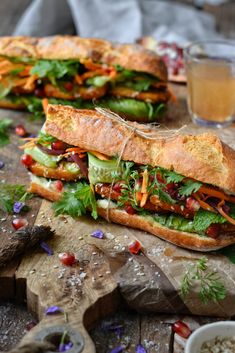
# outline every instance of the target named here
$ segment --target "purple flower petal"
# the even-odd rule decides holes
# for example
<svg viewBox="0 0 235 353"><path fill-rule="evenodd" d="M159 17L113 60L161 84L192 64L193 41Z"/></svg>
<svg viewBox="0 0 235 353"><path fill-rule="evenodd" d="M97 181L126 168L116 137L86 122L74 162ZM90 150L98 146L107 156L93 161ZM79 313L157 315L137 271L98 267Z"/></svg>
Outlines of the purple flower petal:
<svg viewBox="0 0 235 353"><path fill-rule="evenodd" d="M101 230L95 230L92 234L91 232L91 236L96 238L103 239L104 237L104 232Z"/></svg>
<svg viewBox="0 0 235 353"><path fill-rule="evenodd" d="M144 347L140 344L139 343L136 347L135 352L138 353L147 353L147 352Z"/></svg>
<svg viewBox="0 0 235 353"><path fill-rule="evenodd" d="M13 208L14 213L15 213L19 214L24 207L25 205L25 203L18 201L14 203Z"/></svg>
<svg viewBox="0 0 235 353"><path fill-rule="evenodd" d="M59 345L59 352L65 352L72 348L73 347L73 343L71 342L66 343L68 344L63 343Z"/></svg>
<svg viewBox="0 0 235 353"><path fill-rule="evenodd" d="M124 349L124 347L123 346L119 346L113 349L111 349L113 350L109 352L111 353L122 353Z"/></svg>
<svg viewBox="0 0 235 353"><path fill-rule="evenodd" d="M50 256L54 254L53 250L50 248L46 242L41 242L40 245L43 250Z"/></svg>
<svg viewBox="0 0 235 353"><path fill-rule="evenodd" d="M4 162L0 160L0 169L1 169L5 166Z"/></svg>
<svg viewBox="0 0 235 353"><path fill-rule="evenodd" d="M45 312L46 315L54 315L52 314L62 313L63 311L63 309L57 306L51 306L47 308Z"/></svg>

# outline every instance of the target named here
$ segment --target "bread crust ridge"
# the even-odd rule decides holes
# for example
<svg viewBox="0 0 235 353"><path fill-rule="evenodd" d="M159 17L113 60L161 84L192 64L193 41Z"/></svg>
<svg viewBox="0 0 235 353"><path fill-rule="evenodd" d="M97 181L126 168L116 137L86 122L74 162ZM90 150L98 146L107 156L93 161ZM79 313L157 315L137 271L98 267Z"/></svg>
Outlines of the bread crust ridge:
<svg viewBox="0 0 235 353"><path fill-rule="evenodd" d="M176 172L190 178L216 186L232 193L235 193L235 151L227 145L222 142L217 136L211 133L205 133L198 135L187 135L179 134L170 138L162 138L159 134L159 139L152 140L144 138L136 133L136 129L142 129L144 126L137 123L128 122L128 126L116 121L112 120L108 117L95 110L87 110L75 109L69 106L53 105L48 105L47 116L45 127L46 132L59 139L69 144L83 148L100 152L109 156L121 156L121 160L132 161L144 165L159 166Z"/></svg>

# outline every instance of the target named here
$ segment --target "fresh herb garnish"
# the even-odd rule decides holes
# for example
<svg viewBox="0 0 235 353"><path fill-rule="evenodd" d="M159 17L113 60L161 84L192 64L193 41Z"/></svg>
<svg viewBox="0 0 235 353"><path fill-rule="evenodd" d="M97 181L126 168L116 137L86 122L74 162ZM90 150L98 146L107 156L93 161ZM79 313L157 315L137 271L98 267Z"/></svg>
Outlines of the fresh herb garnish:
<svg viewBox="0 0 235 353"><path fill-rule="evenodd" d="M173 204L177 202L168 194L168 193L164 191L165 187L165 184L162 182L160 182L158 177L160 173L164 181L165 175L165 169L158 167L155 168L152 168L150 171L150 178L152 179L148 188L148 192L149 192L153 195L157 195L159 199L160 200L169 204Z"/></svg>
<svg viewBox="0 0 235 353"><path fill-rule="evenodd" d="M86 214L87 209L91 209L91 214L94 219L98 218L96 201L94 193L90 185L81 182L77 183L75 188L71 187L69 190L64 192L61 199L57 202L53 204L53 208L55 212L56 216L63 214L67 214L74 218L78 217L82 215Z"/></svg>
<svg viewBox="0 0 235 353"><path fill-rule="evenodd" d="M56 80L62 78L67 75L68 76L72 77L76 75L78 71L79 65L80 65L78 61L70 60L63 60L65 61L57 60L38 60L30 71L31 74L36 74L39 78L43 78L46 77L51 81L53 85L57 85Z"/></svg>
<svg viewBox="0 0 235 353"><path fill-rule="evenodd" d="M190 266L187 271L182 280L181 287L181 294L184 298L189 294L191 289L198 283L200 290L198 295L201 301L205 304L211 301L216 302L222 300L226 297L227 291L222 281L220 276L217 271L209 271L207 262L208 258L202 257L197 261L195 265Z"/></svg>
<svg viewBox="0 0 235 353"><path fill-rule="evenodd" d="M7 131L7 130L12 124L12 120L7 118L0 120L0 147L2 147L8 144L10 141Z"/></svg>
<svg viewBox="0 0 235 353"><path fill-rule="evenodd" d="M188 180L184 182L184 186L183 184L179 189L179 194L185 196L189 196L193 193L195 193L199 190L202 185L202 183L193 181L194 180Z"/></svg>
<svg viewBox="0 0 235 353"><path fill-rule="evenodd" d="M40 131L38 135L38 141L36 141L40 144L51 144L51 143L56 141L57 140L56 138L41 131Z"/></svg>
<svg viewBox="0 0 235 353"><path fill-rule="evenodd" d="M178 183L182 181L185 177L173 171L166 170L164 169L163 171L163 175L167 182L168 183Z"/></svg>
<svg viewBox="0 0 235 353"><path fill-rule="evenodd" d="M14 209L14 206L15 202L20 202L25 203L27 199L31 198L32 196L33 195L28 194L24 185L16 184L6 184L0 183L0 209L1 211L9 213L13 213Z"/></svg>

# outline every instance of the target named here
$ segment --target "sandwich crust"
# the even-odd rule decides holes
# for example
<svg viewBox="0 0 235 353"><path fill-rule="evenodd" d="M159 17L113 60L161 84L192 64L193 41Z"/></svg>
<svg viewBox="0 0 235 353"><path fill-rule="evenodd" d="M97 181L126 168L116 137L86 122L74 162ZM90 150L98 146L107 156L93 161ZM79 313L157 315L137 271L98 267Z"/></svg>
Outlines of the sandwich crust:
<svg viewBox="0 0 235 353"><path fill-rule="evenodd" d="M89 150L94 150L109 156L120 156L122 160L131 161L141 164L154 166L159 166L176 172L193 179L222 188L231 193L235 193L235 151L225 144L215 135L211 133L206 133L198 135L178 135L171 138L147 139L137 134L136 129L144 129L142 124L128 122L128 126L113 120L106 116L94 110L79 110L68 106L54 105L48 105L47 117L45 125L45 131L55 137L71 145L77 146Z"/></svg>
<svg viewBox="0 0 235 353"><path fill-rule="evenodd" d="M147 219L143 216L135 214L134 215L130 215L124 211L112 207L109 211L109 220L115 223L121 224L129 227L143 230L161 238L178 246L192 250L201 251L214 251L227 246L235 243L235 232L231 233L225 233L216 239L208 237L199 236L198 234L185 232L180 231L167 228L163 226L156 222L151 222L147 217ZM98 214L103 218L107 219L107 210L103 208L98 208Z"/></svg>
<svg viewBox="0 0 235 353"><path fill-rule="evenodd" d="M221 236L216 239L200 236L194 233L189 233L170 229L150 220L149 219L137 214L131 215L122 210L114 208L109 208L109 220L115 223L133 228L142 230L150 233L176 245L187 249L199 251L214 251L235 243L235 236L234 232L224 232ZM54 202L60 200L61 194L57 192L49 190L34 182L31 182L29 191L49 200ZM107 219L107 209L99 207L97 209L99 215L105 219Z"/></svg>
<svg viewBox="0 0 235 353"><path fill-rule="evenodd" d="M163 81L167 81L167 70L165 65L161 58L155 53L149 50L145 49L141 46L136 44L114 44L105 40L90 38L83 38L76 36L65 36L60 35L51 37L37 38L20 36L18 37L0 37L0 55L11 57L30 57L36 59L52 59L65 60L69 59L80 60L90 59L94 61L109 65L119 65L126 69L148 73L158 78Z"/></svg>

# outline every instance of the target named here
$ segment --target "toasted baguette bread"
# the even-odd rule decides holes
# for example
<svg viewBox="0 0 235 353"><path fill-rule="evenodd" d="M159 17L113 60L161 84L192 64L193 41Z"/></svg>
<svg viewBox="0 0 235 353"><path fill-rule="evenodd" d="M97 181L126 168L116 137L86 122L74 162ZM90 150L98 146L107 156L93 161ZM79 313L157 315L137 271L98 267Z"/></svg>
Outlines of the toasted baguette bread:
<svg viewBox="0 0 235 353"><path fill-rule="evenodd" d="M60 35L56 36L41 38L25 37L21 36L17 37L0 37L0 55L11 57L30 57L36 59L81 60L88 59L108 65L119 65L126 69L148 73L158 78L163 81L167 81L167 70L165 65L160 57L152 51L145 49L139 45L127 44L113 44L105 40L99 39L93 39L83 38L76 36L65 36Z"/></svg>
<svg viewBox="0 0 235 353"><path fill-rule="evenodd" d="M77 173L72 173L65 169L63 165L61 164L56 168L52 168L46 167L37 162L33 162L28 168L34 175L47 178L53 179L57 179L67 181L75 181L81 178L81 176L82 176L80 171Z"/></svg>
<svg viewBox="0 0 235 353"><path fill-rule="evenodd" d="M121 160L131 161L145 165L158 166L175 171L187 177L222 188L231 193L235 193L235 151L225 144L215 135L210 133L206 133L199 135L178 135L174 137L166 139L162 138L155 140L146 139L136 133L134 129L143 129L143 126L136 123L129 122L127 126L118 121L115 121L96 111L92 110L79 110L68 106L54 105L48 105L47 118L45 125L45 131L55 137L71 145L77 146L89 150L93 150L111 156L121 156Z"/></svg>
<svg viewBox="0 0 235 353"><path fill-rule="evenodd" d="M148 217L136 214L132 215L129 214L122 209L114 208L111 207L107 213L107 207L104 207L104 203L98 201L98 206L97 210L99 215L107 220L107 214L109 220L115 223L145 231L150 233L174 244L181 247L193 250L206 252L207 251L214 251L235 243L235 232L225 232L216 239L204 236L201 236L195 233L191 233L170 229L152 220ZM55 191L52 191L35 182L31 182L29 190L31 192L39 195L44 198L54 202L59 200L62 194Z"/></svg>

